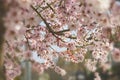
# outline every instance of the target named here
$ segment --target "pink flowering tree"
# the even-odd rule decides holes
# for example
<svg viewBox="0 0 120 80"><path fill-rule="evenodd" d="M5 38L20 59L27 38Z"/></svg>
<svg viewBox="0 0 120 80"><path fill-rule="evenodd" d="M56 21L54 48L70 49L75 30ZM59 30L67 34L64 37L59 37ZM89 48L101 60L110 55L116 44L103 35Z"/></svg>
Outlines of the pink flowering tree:
<svg viewBox="0 0 120 80"><path fill-rule="evenodd" d="M3 64L5 67L5 71L6 79L9 80L13 80L16 76L20 75L22 70L21 65L22 62L27 61L31 62L32 68L37 71L41 74L45 70L49 68L53 70L57 73L63 76L67 73L66 72L65 70L56 65L56 63L55 59L57 59L62 58L64 61L78 63L83 62L87 69L93 72L95 72L95 76L96 76L95 80L101 80L98 73L96 72L97 68L96 65L100 64L100 66L105 64L109 61L108 57L111 53L112 51L117 54L112 54L115 55L119 55L119 56L113 56L114 60L116 61L120 61L120 50L119 49L114 47L114 40L112 39L117 39L117 41L120 41L120 22L119 24L120 18L120 7L119 3L114 0L4 0L4 4L8 7L9 7L5 17L3 18L6 31L4 37L3 47L3 51L2 53L4 58L3 60ZM42 59L43 63L39 62L33 57L36 53L38 57L38 58ZM116 35L116 38L114 38L110 35ZM58 50L57 48L61 49L63 50Z"/></svg>

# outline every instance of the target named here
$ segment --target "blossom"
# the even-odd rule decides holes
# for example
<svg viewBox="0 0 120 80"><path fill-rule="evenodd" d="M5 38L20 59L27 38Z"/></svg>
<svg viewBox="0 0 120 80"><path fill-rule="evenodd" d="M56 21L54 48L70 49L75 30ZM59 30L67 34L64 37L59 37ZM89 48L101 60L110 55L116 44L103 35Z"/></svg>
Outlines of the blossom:
<svg viewBox="0 0 120 80"><path fill-rule="evenodd" d="M98 72L95 72L95 76L94 80L101 80L101 77L100 77Z"/></svg>
<svg viewBox="0 0 120 80"><path fill-rule="evenodd" d="M112 53L112 57L115 62L120 62L120 50L117 48L115 48Z"/></svg>
<svg viewBox="0 0 120 80"><path fill-rule="evenodd" d="M57 66L55 68L55 72L56 72L62 76L64 76L66 73L66 71Z"/></svg>
<svg viewBox="0 0 120 80"><path fill-rule="evenodd" d="M86 61L85 65L89 71L95 72L97 68L96 67L97 62L95 61L91 61L93 60L90 59L86 60Z"/></svg>
<svg viewBox="0 0 120 80"><path fill-rule="evenodd" d="M20 64L13 61L17 61L18 60L11 60L13 58L17 59L19 60L18 61L27 60L25 59L30 60L33 64L33 69L34 69L40 73L40 74L44 72L44 70L50 68L54 70L62 76L66 74L66 73L63 69L56 65L55 61L54 63L55 58L55 56L58 60L61 56L65 61L77 63L85 61L85 65L87 69L93 72L95 72L97 68L96 66L97 62L104 63L108 62L108 54L113 48L114 47L110 39L112 35L117 35L115 36L119 37L119 31L120 30L116 31L118 29L119 25L119 10L118 12L114 11L119 9L119 5L115 3L113 3L113 7L111 7L111 0L95 0L97 1L91 0L87 1L81 0L48 0L15 0L12 3L12 0L7 2L15 5L11 5L9 10L7 13L6 17L4 18L6 29L5 39L4 50L4 56L7 57L6 60L5 66L7 70L7 71L6 75L11 79L20 74L21 73L17 74L16 67L14 71L8 70L18 66L15 65L21 65ZM115 48L112 53L114 61L120 61L119 58L119 49ZM45 60L43 64L39 63L36 62L32 57L34 50L40 59L41 58ZM58 49L52 48L52 46L56 46L60 48L65 48L64 52L56 50ZM96 77L95 80L100 80L100 78L96 72L95 75ZM87 58L86 59L86 55L91 55ZM18 69L20 71L20 66ZM115 40L114 38L113 41ZM9 60L11 61L10 63Z"/></svg>

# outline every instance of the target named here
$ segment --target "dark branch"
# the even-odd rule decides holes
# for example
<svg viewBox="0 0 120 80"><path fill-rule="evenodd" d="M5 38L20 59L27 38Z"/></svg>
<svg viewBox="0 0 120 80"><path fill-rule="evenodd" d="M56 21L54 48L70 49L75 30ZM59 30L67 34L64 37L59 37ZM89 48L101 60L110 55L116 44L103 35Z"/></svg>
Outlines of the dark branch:
<svg viewBox="0 0 120 80"><path fill-rule="evenodd" d="M57 36L54 30L52 30L52 29L47 22L37 10L31 5L31 7L38 15L43 21L46 25L46 27L47 27L49 32L53 34L52 35L64 42L62 39ZM59 32L58 30L57 34ZM60 32L62 32L61 30ZM65 32L64 30L63 32Z"/></svg>
<svg viewBox="0 0 120 80"><path fill-rule="evenodd" d="M55 13L55 11L51 6L51 5L47 3L48 7Z"/></svg>

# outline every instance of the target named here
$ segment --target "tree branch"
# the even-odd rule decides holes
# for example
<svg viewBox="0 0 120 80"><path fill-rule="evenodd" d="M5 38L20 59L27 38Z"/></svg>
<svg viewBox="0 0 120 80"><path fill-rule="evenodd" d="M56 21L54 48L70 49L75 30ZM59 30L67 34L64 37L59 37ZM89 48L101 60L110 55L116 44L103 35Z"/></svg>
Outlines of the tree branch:
<svg viewBox="0 0 120 80"><path fill-rule="evenodd" d="M31 4L31 7L38 15L43 21L46 25L46 27L47 27L49 32L53 34L52 35L64 42L66 41L64 41L56 35L55 31L51 28L47 22L43 17L37 10L38 9L35 9ZM57 35L59 32L58 30ZM60 32L62 32L61 30ZM64 30L63 32L65 32Z"/></svg>

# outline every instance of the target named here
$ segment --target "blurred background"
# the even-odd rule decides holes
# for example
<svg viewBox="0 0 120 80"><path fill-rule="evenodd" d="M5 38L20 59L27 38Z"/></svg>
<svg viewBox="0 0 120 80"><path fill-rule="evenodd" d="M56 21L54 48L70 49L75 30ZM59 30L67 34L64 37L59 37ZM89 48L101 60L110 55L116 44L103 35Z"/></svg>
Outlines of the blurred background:
<svg viewBox="0 0 120 80"><path fill-rule="evenodd" d="M64 76L62 76L58 74L51 69L46 70L43 74L38 74L36 71L32 70L30 66L31 66L31 63L26 61L27 62L22 63L23 67L23 73L19 76L14 79L17 80L27 80L25 79L34 80L94 80L94 76L95 77L93 72L91 72L88 70L86 68L83 64L83 63L76 64L71 62L65 62L61 59L59 59L57 63L57 65L66 70L67 74ZM120 80L120 63L118 62L112 62L111 64L110 62L111 68L106 70L105 70L101 67L98 68L97 71L99 74L102 80ZM109 62L107 66L106 64L106 67L109 66Z"/></svg>

